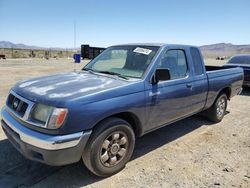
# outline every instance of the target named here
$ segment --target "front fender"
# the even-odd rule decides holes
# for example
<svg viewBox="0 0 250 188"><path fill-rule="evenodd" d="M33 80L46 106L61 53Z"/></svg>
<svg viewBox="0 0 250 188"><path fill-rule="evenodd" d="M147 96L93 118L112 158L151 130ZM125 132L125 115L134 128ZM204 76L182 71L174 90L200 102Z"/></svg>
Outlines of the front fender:
<svg viewBox="0 0 250 188"><path fill-rule="evenodd" d="M142 124L146 123L145 122L145 99L144 92L135 93L121 96L104 100L82 105L79 103L75 102L70 111L68 117L67 122L62 129L63 132L68 133L93 129L93 128L97 123L106 118L115 114L123 112L130 112L136 115Z"/></svg>

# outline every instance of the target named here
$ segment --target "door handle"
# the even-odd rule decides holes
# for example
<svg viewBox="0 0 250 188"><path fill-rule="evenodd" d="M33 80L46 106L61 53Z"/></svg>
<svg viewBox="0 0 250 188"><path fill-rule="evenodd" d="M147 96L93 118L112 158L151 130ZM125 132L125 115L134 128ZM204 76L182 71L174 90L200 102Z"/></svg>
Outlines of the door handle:
<svg viewBox="0 0 250 188"><path fill-rule="evenodd" d="M192 83L188 83L186 84L187 88L192 88Z"/></svg>
<svg viewBox="0 0 250 188"><path fill-rule="evenodd" d="M152 97L159 95L160 95L160 91L156 92L152 93L154 92L149 92L149 96Z"/></svg>

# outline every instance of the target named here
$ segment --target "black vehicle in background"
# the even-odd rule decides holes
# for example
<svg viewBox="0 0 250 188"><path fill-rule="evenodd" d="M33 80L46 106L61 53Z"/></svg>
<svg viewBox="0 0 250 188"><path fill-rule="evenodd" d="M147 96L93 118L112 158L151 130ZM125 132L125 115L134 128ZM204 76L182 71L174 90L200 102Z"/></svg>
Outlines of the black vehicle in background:
<svg viewBox="0 0 250 188"><path fill-rule="evenodd" d="M244 72L244 77L243 86L245 86L250 87L250 54L246 55L237 55L232 57L224 66L231 67L239 67L243 68Z"/></svg>
<svg viewBox="0 0 250 188"><path fill-rule="evenodd" d="M82 46L81 44L81 57L84 59L93 59L97 56L102 52L106 49L105 48L97 47L93 47L87 44L83 44Z"/></svg>
<svg viewBox="0 0 250 188"><path fill-rule="evenodd" d="M1 54L0 55L0 59L6 59L6 56Z"/></svg>

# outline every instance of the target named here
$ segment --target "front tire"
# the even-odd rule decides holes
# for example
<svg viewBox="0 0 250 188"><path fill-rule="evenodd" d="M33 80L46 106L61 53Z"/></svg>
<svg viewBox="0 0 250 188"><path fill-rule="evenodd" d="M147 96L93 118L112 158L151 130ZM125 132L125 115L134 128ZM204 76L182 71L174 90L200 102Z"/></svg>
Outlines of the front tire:
<svg viewBox="0 0 250 188"><path fill-rule="evenodd" d="M92 134L84 152L82 158L84 163L88 169L96 175L104 177L110 176L122 170L130 159L132 155L134 149L135 139L135 135L131 125L127 122L119 118L108 118L99 124Z"/></svg>
<svg viewBox="0 0 250 188"><path fill-rule="evenodd" d="M206 111L206 115L208 118L210 120L217 123L221 121L223 118L226 112L227 106L227 98L226 94L223 94L219 95L213 105Z"/></svg>

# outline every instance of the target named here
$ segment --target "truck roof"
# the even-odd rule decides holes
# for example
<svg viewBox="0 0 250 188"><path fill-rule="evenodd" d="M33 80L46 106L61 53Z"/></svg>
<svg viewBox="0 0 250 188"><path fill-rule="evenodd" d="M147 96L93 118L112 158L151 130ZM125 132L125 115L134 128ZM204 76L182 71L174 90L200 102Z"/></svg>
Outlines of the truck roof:
<svg viewBox="0 0 250 188"><path fill-rule="evenodd" d="M113 45L114 46L150 46L163 47L161 46L176 47L174 48L179 47L183 47L181 48L186 47L196 47L198 46L187 45L179 44L175 44L159 43L129 43L125 44Z"/></svg>

